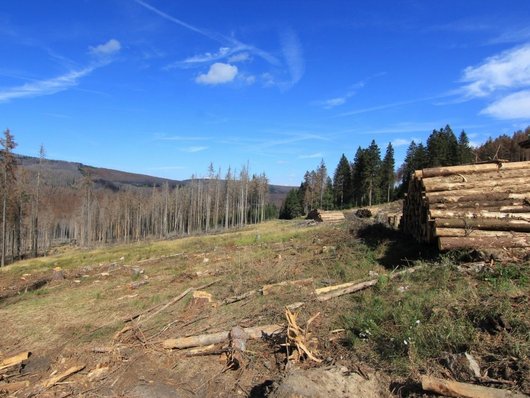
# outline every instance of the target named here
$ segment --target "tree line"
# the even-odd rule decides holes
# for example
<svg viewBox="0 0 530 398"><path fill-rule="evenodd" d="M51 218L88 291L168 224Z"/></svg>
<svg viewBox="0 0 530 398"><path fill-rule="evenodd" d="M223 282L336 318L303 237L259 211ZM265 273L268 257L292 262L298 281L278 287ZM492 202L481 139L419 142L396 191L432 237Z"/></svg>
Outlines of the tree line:
<svg viewBox="0 0 530 398"><path fill-rule="evenodd" d="M45 177L46 163L45 152L42 146L37 167L32 170L17 167L17 161L13 151L17 145L10 131L6 130L0 141L0 154L2 209L1 248L1 265L26 257L34 257L45 253L52 247L59 244L73 243L85 247L99 244L124 243L153 238L160 239L231 228L264 221L265 219L278 217L276 208L268 203L268 179L265 173L250 175L248 164L238 171L230 169L224 174L210 165L207 178L192 177L187 184L170 187L168 183L151 187L127 187L117 190L108 189L96 183L88 171L78 180L69 185L59 185L47 182Z"/></svg>
<svg viewBox="0 0 530 398"><path fill-rule="evenodd" d="M381 159L381 151L374 139L366 149L359 146L351 162L343 153L336 167L332 179L328 174L323 159L315 170L306 172L300 187L290 191L280 210L280 218L290 219L306 214L312 209L317 208L327 210L340 209L377 204L394 200L403 196L407 191L411 173L415 170L432 167L449 166L498 159L513 161L522 160L523 152L517 143L530 137L530 126L524 131L515 132L512 136L502 135L494 139L490 138L483 144L474 148L470 144L467 133L463 130L457 137L448 124L438 130L433 130L425 144L412 141L409 146L403 164L395 170L394 150L390 142L387 146L384 157Z"/></svg>
<svg viewBox="0 0 530 398"><path fill-rule="evenodd" d="M280 211L280 218L290 219L308 213L311 209L318 208L326 210L348 208L354 206L370 205L393 200L395 195L394 150L390 142L382 159L381 151L374 139L367 148L358 147L353 161L349 161L345 154L342 155L336 167L332 179L328 174L323 159L316 170L306 172L299 188L290 191Z"/></svg>

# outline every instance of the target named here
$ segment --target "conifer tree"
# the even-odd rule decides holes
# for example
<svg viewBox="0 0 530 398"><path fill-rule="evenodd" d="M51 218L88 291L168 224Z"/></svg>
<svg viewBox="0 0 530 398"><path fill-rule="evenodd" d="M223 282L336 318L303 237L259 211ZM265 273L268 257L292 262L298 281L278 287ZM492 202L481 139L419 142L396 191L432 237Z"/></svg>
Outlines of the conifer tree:
<svg viewBox="0 0 530 398"><path fill-rule="evenodd" d="M394 150L390 142L386 150L385 156L382 163L381 168L381 183L380 187L382 195L384 196L387 202L389 202L393 196L394 185L395 181L395 176L394 169L395 165L394 154Z"/></svg>
<svg viewBox="0 0 530 398"><path fill-rule="evenodd" d="M342 154L334 174L333 179L333 192L334 202L335 206L342 209L343 208L350 204L352 195L352 177L350 164L348 160L344 154Z"/></svg>
<svg viewBox="0 0 530 398"><path fill-rule="evenodd" d="M474 154L472 149L470 145L468 137L463 129L459 136L458 141L458 164L468 164L473 162L474 158Z"/></svg>

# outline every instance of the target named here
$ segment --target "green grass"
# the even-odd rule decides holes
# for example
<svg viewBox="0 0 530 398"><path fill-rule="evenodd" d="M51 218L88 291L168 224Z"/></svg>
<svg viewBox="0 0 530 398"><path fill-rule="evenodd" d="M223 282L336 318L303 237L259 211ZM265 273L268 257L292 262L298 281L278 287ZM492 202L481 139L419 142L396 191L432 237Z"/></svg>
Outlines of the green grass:
<svg viewBox="0 0 530 398"><path fill-rule="evenodd" d="M466 351L482 349L483 335L498 334L499 345L487 349L518 358L527 358L530 354L530 322L527 312L527 304L515 305L505 292L519 292L528 285L530 269L527 264L513 264L486 271L482 274L468 276L449 266L440 266L417 272L403 279L390 281L381 278L376 288L353 298L352 312L343 317L343 323L349 330L352 349L361 357L368 358L403 375L409 374L429 361L435 361L445 353L462 353Z"/></svg>

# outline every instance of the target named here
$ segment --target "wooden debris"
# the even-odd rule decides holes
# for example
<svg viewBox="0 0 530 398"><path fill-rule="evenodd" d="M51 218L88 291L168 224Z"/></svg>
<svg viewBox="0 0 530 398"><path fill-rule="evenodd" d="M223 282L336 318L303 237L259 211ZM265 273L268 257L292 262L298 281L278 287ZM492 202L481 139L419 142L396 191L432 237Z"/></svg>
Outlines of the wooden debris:
<svg viewBox="0 0 530 398"><path fill-rule="evenodd" d="M100 379L106 375L109 371L109 367L96 367L96 368L89 372L87 376L88 380L92 381Z"/></svg>
<svg viewBox="0 0 530 398"><path fill-rule="evenodd" d="M149 283L149 281L147 280L143 280L139 281L131 282L128 287L130 288L128 289L136 289L140 287Z"/></svg>
<svg viewBox="0 0 530 398"><path fill-rule="evenodd" d="M279 288L287 286L307 286L312 284L313 282L313 278L305 278L307 279L296 280L292 280L284 281L277 283L265 285L262 287L261 292L264 296L272 293Z"/></svg>
<svg viewBox="0 0 530 398"><path fill-rule="evenodd" d="M354 282L350 282L338 285L326 287L320 289L316 289L317 299L319 301L326 301L331 299L337 297L347 294L350 294L374 286L379 282L379 278L366 281ZM402 271L390 273L388 276L389 279L393 279L399 276L406 274L412 273L416 271L425 267L423 264L419 266L413 267L402 270Z"/></svg>
<svg viewBox="0 0 530 398"><path fill-rule="evenodd" d="M344 221L345 219L344 213L340 211L326 211L318 209L314 209L309 212L306 218L312 220L319 222L334 223L338 223Z"/></svg>
<svg viewBox="0 0 530 398"><path fill-rule="evenodd" d="M211 344L203 347L193 348L186 352L186 356L192 357L193 356L219 355L223 353L227 350L220 349L222 350L217 349L215 344Z"/></svg>
<svg viewBox="0 0 530 398"><path fill-rule="evenodd" d="M212 295L209 293L205 291L199 290L195 290L194 292L193 290L192 298L190 302L190 306L202 306L207 304L211 304L213 302Z"/></svg>
<svg viewBox="0 0 530 398"><path fill-rule="evenodd" d="M403 205L402 230L411 235L420 242L430 243L436 241L440 250L448 250L464 248L485 248L497 249L530 247L530 205L527 201L530 197L530 161L507 163L499 162L418 170L413 175L409 183L408 192Z"/></svg>
<svg viewBox="0 0 530 398"><path fill-rule="evenodd" d="M230 297L223 300L222 304L229 304L237 302L254 295L261 291L262 290L252 290L245 293L235 296Z"/></svg>
<svg viewBox="0 0 530 398"><path fill-rule="evenodd" d="M73 366L71 367L67 370L66 371L59 374L55 375L43 383L44 388L49 388L62 381L63 381L72 375L84 369L86 365L80 365L78 366Z"/></svg>
<svg viewBox="0 0 530 398"><path fill-rule="evenodd" d="M426 391L434 392L438 394L450 397L479 398L523 398L528 397L523 394L507 390L481 386L436 378L428 376L422 376L421 379L422 389Z"/></svg>
<svg viewBox="0 0 530 398"><path fill-rule="evenodd" d="M28 380L24 380L26 381L21 381L2 384L0 384L0 393L13 394L22 389L26 388L30 386L30 381Z"/></svg>
<svg viewBox="0 0 530 398"><path fill-rule="evenodd" d="M186 348L206 346L223 342L229 339L229 331L219 332L219 333L199 335L187 337L183 337L174 339L167 339L162 342L162 346L167 349L182 349ZM249 339L260 339L263 334L271 335L279 332L283 329L282 326L276 325L267 325L265 326L260 326L243 329L246 334L248 334Z"/></svg>
<svg viewBox="0 0 530 398"><path fill-rule="evenodd" d="M297 348L290 356L288 352L288 356L289 360L295 360L299 361L305 359L309 359L319 363L323 361L317 357L318 353L317 348L318 340L314 338L311 338L311 334L309 331L309 326L320 314L320 312L309 319L306 324L305 329L300 327L297 323L297 314L292 312L286 307L285 313L288 324L287 329L286 341L285 345L288 349L291 347Z"/></svg>
<svg viewBox="0 0 530 398"><path fill-rule="evenodd" d="M31 352L27 351L29 352L23 352L18 354L14 356L3 359L0 363L0 372L1 372L10 368L13 367L21 365L24 361L28 359L31 354Z"/></svg>
<svg viewBox="0 0 530 398"><path fill-rule="evenodd" d="M306 304L303 302L297 302L290 304L285 307L291 311L293 311L299 308L300 308Z"/></svg>
<svg viewBox="0 0 530 398"><path fill-rule="evenodd" d="M210 286L218 282L218 279L209 283L195 288L193 287L187 289L182 293L169 301L165 304L158 304L154 306L149 308L146 310L128 317L123 322L129 322L149 313L151 313L147 318L142 319L141 323L151 318L163 311L170 306L176 303L185 297L189 293L195 290L200 290ZM155 311L154 313L150 312Z"/></svg>

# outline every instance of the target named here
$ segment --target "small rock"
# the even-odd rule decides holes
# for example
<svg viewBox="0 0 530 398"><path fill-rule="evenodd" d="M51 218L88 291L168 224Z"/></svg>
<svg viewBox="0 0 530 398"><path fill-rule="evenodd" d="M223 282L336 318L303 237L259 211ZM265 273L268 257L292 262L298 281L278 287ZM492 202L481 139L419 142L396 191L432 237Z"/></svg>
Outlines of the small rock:
<svg viewBox="0 0 530 398"><path fill-rule="evenodd" d="M133 282L129 284L129 288L132 289L136 289L140 287L149 283L147 280L140 280L142 281Z"/></svg>

